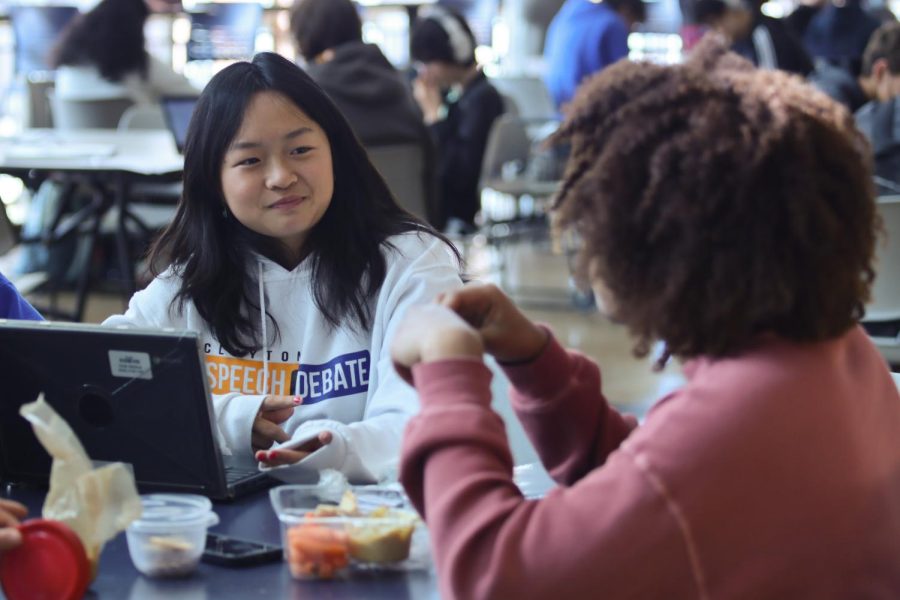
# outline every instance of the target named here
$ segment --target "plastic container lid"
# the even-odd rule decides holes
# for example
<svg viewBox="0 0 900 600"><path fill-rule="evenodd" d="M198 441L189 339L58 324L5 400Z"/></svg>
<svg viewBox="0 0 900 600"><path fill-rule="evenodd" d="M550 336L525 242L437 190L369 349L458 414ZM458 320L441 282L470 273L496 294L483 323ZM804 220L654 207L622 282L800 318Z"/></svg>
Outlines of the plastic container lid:
<svg viewBox="0 0 900 600"><path fill-rule="evenodd" d="M90 582L91 568L82 543L75 533L62 522L42 519L33 519L22 523L19 527L23 540L21 545L3 554L0 558L0 582L8 600L27 600L37 598L52 598L62 600L81 600Z"/></svg>
<svg viewBox="0 0 900 600"><path fill-rule="evenodd" d="M217 523L218 519L212 511L212 502L204 496L189 494L150 494L141 496L142 508L141 518L131 523L128 528L132 531L143 532L153 532L161 530L170 530L174 528L189 528L197 526L208 526Z"/></svg>

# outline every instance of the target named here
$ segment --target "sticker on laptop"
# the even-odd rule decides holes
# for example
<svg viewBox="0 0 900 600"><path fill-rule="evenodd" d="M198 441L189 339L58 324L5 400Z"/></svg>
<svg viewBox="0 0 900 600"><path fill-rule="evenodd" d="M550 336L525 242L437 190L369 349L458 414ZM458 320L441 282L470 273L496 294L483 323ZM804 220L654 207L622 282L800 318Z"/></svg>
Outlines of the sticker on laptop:
<svg viewBox="0 0 900 600"><path fill-rule="evenodd" d="M113 376L131 379L135 378L152 380L151 359L149 353L108 350L111 372Z"/></svg>

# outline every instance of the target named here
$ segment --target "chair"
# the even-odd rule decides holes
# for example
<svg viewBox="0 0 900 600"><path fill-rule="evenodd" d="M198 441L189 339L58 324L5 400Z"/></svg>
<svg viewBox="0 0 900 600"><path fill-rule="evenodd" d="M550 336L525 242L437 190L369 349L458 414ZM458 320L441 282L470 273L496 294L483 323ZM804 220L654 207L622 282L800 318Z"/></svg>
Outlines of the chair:
<svg viewBox="0 0 900 600"><path fill-rule="evenodd" d="M880 196L877 203L887 236L879 242L876 251L876 276L872 289L872 297L862 321L872 340L888 362L893 365L900 365L900 195Z"/></svg>
<svg viewBox="0 0 900 600"><path fill-rule="evenodd" d="M153 104L135 104L128 107L122 114L118 122L117 127L118 131L139 130L164 130L167 128L164 116L160 106Z"/></svg>
<svg viewBox="0 0 900 600"><path fill-rule="evenodd" d="M53 128L53 114L50 100L55 84L55 73L48 71L33 71L26 76L26 85L27 127L34 128Z"/></svg>
<svg viewBox="0 0 900 600"><path fill-rule="evenodd" d="M428 201L431 196L427 179L425 156L421 145L416 143L405 143L404 144L373 146L367 147L367 152L371 161L385 180L401 207L424 220L429 218Z"/></svg>
<svg viewBox="0 0 900 600"><path fill-rule="evenodd" d="M496 249L496 268L499 273L501 286L514 296L526 295L550 299L532 302L550 308L555 308L562 304L570 308L572 300L568 289L561 303L558 290L519 285L513 287L509 281L505 248L511 243L521 241L531 244L548 240L549 231L545 206L559 189L559 181L545 181L532 177L528 166L531 159L533 142L527 131L525 119L506 114L495 120L488 137L482 164L482 172L480 177L482 230L487 242ZM518 297L520 303L526 299Z"/></svg>
<svg viewBox="0 0 900 600"><path fill-rule="evenodd" d="M525 120L516 116L504 114L493 123L488 137L482 162L482 168L479 186L482 194L482 215L486 225L497 223L510 223L537 216L540 211L538 201L551 197L558 190L559 182L538 180L529 176L527 169L531 157L532 141L528 133ZM513 198L513 205L499 212L485 205L485 191ZM522 210L521 201L525 196L532 200L531 210L527 214Z"/></svg>
<svg viewBox="0 0 900 600"><path fill-rule="evenodd" d="M121 98L98 100L75 100L61 99L55 94L51 94L50 103L52 108L54 128L62 130L89 129L116 129L125 111L135 103L131 99Z"/></svg>
<svg viewBox="0 0 900 600"><path fill-rule="evenodd" d="M551 120L557 118L557 110L552 98L543 81L539 77L524 76L508 76L492 77L489 82L506 98L512 101L515 106L515 112L519 117L530 121L537 120Z"/></svg>

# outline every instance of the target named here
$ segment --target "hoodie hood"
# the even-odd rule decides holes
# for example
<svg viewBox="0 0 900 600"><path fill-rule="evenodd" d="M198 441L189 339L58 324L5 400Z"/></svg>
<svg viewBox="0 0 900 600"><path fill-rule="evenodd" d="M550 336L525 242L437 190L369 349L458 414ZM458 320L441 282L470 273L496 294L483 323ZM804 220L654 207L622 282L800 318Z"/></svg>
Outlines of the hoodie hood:
<svg viewBox="0 0 900 600"><path fill-rule="evenodd" d="M428 135L423 122L421 113L403 76L393 67L377 46L360 42L350 42L334 48L334 57L328 62L308 65L308 73L336 103L364 145L374 145L409 142L424 143Z"/></svg>
<svg viewBox="0 0 900 600"><path fill-rule="evenodd" d="M351 98L355 102L362 102L375 106L384 106L399 102L405 102L409 94L401 77L377 46L361 42L349 42L334 48L334 58L326 63L308 65L308 72L335 100Z"/></svg>

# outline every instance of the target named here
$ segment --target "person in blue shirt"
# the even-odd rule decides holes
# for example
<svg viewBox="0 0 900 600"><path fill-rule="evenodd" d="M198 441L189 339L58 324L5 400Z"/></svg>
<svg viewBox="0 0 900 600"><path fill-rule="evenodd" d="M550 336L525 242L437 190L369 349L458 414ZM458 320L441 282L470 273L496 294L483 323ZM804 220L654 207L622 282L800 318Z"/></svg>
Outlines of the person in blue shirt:
<svg viewBox="0 0 900 600"><path fill-rule="evenodd" d="M0 318L24 320L44 320L38 311L21 295L12 282L11 282L0 272Z"/></svg>
<svg viewBox="0 0 900 600"><path fill-rule="evenodd" d="M642 0L606 0L599 2L588 0L567 0L550 23L544 47L545 73L545 82L559 110L573 98L576 89L584 78L628 56L628 36L633 26L645 19L645 8Z"/></svg>

